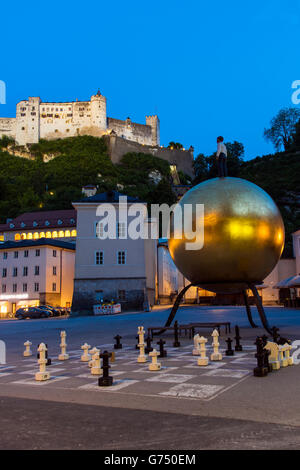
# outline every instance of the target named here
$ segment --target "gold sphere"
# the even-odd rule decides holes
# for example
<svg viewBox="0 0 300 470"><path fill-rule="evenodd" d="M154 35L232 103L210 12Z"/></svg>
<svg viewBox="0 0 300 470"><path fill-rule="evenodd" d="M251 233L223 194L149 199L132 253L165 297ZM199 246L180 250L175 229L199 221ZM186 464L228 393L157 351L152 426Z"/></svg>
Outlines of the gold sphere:
<svg viewBox="0 0 300 470"><path fill-rule="evenodd" d="M256 185L244 179L230 177L210 179L195 186L184 195L179 202L184 217L191 217L183 205L188 204L193 206L191 232L185 230L181 239L175 238L176 231L171 224L170 235L168 242L170 254L179 271L192 283L212 292L239 292L243 289L247 288L249 283L260 284L276 265L281 255L284 245L284 224L278 208L273 200L266 192ZM202 249L192 250L186 248L186 244L191 242L192 230L201 226L201 221L196 215L196 204L204 204L204 243Z"/></svg>

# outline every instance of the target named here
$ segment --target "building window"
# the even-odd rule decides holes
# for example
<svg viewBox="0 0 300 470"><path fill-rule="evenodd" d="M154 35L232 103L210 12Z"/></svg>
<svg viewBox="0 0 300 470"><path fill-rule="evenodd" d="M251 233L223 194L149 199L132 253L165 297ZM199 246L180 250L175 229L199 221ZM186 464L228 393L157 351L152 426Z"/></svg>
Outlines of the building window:
<svg viewBox="0 0 300 470"><path fill-rule="evenodd" d="M33 236L31 232L30 232L28 233L27 234L27 239L30 240L34 237Z"/></svg>
<svg viewBox="0 0 300 470"><path fill-rule="evenodd" d="M18 269L19 268L15 267L13 269L13 277L17 277L18 273Z"/></svg>
<svg viewBox="0 0 300 470"><path fill-rule="evenodd" d="M118 290L118 297L120 301L125 301L126 299L126 291L124 290Z"/></svg>
<svg viewBox="0 0 300 470"><path fill-rule="evenodd" d="M39 292L39 283L35 283L34 286L34 290L35 292Z"/></svg>
<svg viewBox="0 0 300 470"><path fill-rule="evenodd" d="M23 276L28 276L28 268L29 267L25 266L23 268Z"/></svg>
<svg viewBox="0 0 300 470"><path fill-rule="evenodd" d="M14 258L18 258L18 251L15 251L14 254Z"/></svg>
<svg viewBox="0 0 300 470"><path fill-rule="evenodd" d="M125 265L126 263L126 252L124 251L118 251L117 256L117 264L120 265Z"/></svg>
<svg viewBox="0 0 300 470"><path fill-rule="evenodd" d="M103 265L104 263L104 252L102 251L96 251L95 254L95 264L98 265Z"/></svg>
<svg viewBox="0 0 300 470"><path fill-rule="evenodd" d="M55 277L57 273L56 266L53 266L53 274Z"/></svg>
<svg viewBox="0 0 300 470"><path fill-rule="evenodd" d="M57 255L57 251L55 250L53 250L53 257L56 257Z"/></svg>
<svg viewBox="0 0 300 470"><path fill-rule="evenodd" d="M26 249L24 252L24 257L26 257L27 258L29 253L28 249L27 251Z"/></svg>
<svg viewBox="0 0 300 470"><path fill-rule="evenodd" d="M2 293L6 293L6 284L2 284Z"/></svg>
<svg viewBox="0 0 300 470"><path fill-rule="evenodd" d="M97 224L96 222L96 237L100 238L101 239L105 238L104 237L104 224L102 222L98 222Z"/></svg>
<svg viewBox="0 0 300 470"><path fill-rule="evenodd" d="M72 237L76 237L77 236L77 232L75 228L73 231L72 229L71 235Z"/></svg>
<svg viewBox="0 0 300 470"><path fill-rule="evenodd" d="M36 275L40 275L38 274L40 273L39 266L35 266L35 270L34 274Z"/></svg>
<svg viewBox="0 0 300 470"><path fill-rule="evenodd" d="M58 233L59 238L63 238L65 236L64 231L59 231L59 235Z"/></svg>
<svg viewBox="0 0 300 470"><path fill-rule="evenodd" d="M56 283L53 283L52 286L52 291L55 292L56 290Z"/></svg>
<svg viewBox="0 0 300 470"><path fill-rule="evenodd" d="M27 292L27 283L23 283L23 292Z"/></svg>
<svg viewBox="0 0 300 470"><path fill-rule="evenodd" d="M70 231L68 230L66 230L65 233L65 237L70 237L71 235Z"/></svg>
<svg viewBox="0 0 300 470"><path fill-rule="evenodd" d="M35 252L35 256L39 257L40 255L40 249L36 249Z"/></svg>
<svg viewBox="0 0 300 470"><path fill-rule="evenodd" d="M7 259L8 255L8 253L7 252L3 252L3 259Z"/></svg>
<svg viewBox="0 0 300 470"><path fill-rule="evenodd" d="M124 239L126 238L126 223L124 222L120 222L118 223L117 224L117 238Z"/></svg>
<svg viewBox="0 0 300 470"><path fill-rule="evenodd" d="M7 268L3 268L2 273L2 277L5 278L7 277Z"/></svg>
<svg viewBox="0 0 300 470"><path fill-rule="evenodd" d="M17 291L17 284L13 284L13 293L16 293Z"/></svg>

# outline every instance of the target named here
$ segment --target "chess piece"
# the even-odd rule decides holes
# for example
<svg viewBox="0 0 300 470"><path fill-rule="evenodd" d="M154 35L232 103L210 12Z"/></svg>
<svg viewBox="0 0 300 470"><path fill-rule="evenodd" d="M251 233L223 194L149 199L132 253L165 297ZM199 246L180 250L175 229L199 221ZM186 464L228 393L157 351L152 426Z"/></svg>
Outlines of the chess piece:
<svg viewBox="0 0 300 470"><path fill-rule="evenodd" d="M143 363L147 362L147 358L145 355L145 348L144 337L145 331L143 327L141 325L139 328L138 326L139 344L139 350L138 363Z"/></svg>
<svg viewBox="0 0 300 470"><path fill-rule="evenodd" d="M101 386L112 386L113 382L113 378L109 375L109 368L110 368L109 364L109 360L112 354L107 351L104 351L104 353L100 355L100 359L101 358L103 362L102 366L103 376L98 379L98 385Z"/></svg>
<svg viewBox="0 0 300 470"><path fill-rule="evenodd" d="M51 360L48 356L48 346L49 345L45 344L46 348L45 354L46 362L46 366L52 365L51 364ZM40 359L40 354L39 349L38 350L37 355L37 359ZM38 348L39 348L40 345L41 344L38 344Z"/></svg>
<svg viewBox="0 0 300 470"><path fill-rule="evenodd" d="M241 343L240 345L240 341L242 338L240 337L240 333L238 325L236 325L235 328L235 341L236 339L235 350L237 352L239 352L243 350Z"/></svg>
<svg viewBox="0 0 300 470"><path fill-rule="evenodd" d="M287 350L286 345L280 345L279 348L279 356L280 366L283 367L287 367L288 365L288 361L286 356L286 352Z"/></svg>
<svg viewBox="0 0 300 470"><path fill-rule="evenodd" d="M153 347L151 345L152 339L150 335L148 335L146 339L146 344L145 353L148 354L152 351L153 351Z"/></svg>
<svg viewBox="0 0 300 470"><path fill-rule="evenodd" d="M98 349L95 347L89 350L89 354L91 358L91 360L89 360L88 365L89 368L92 368L93 366L94 361L93 360L93 356ZM99 352L100 354L100 349Z"/></svg>
<svg viewBox="0 0 300 470"><path fill-rule="evenodd" d="M62 331L60 332L61 342L60 344L61 352L58 357L58 360L63 361L69 359L69 355L66 352L66 346L67 348L66 339L66 332L64 331Z"/></svg>
<svg viewBox="0 0 300 470"><path fill-rule="evenodd" d="M91 346L86 343L85 344L81 346L81 348L83 351L83 353L81 357L81 361L84 362L89 362L91 359L91 357L89 353L89 350Z"/></svg>
<svg viewBox="0 0 300 470"><path fill-rule="evenodd" d="M25 348L26 348L24 352L23 351L23 355L24 357L28 357L32 356L32 352L30 348L30 347L32 344L28 339L24 344Z"/></svg>
<svg viewBox="0 0 300 470"><path fill-rule="evenodd" d="M268 372L268 368L266 367L265 366L265 353L264 348L263 341L261 337L257 337L255 344L257 348L257 352L256 352L255 356L257 359L257 367L253 369L254 376L258 377L262 377L267 376Z"/></svg>
<svg viewBox="0 0 300 470"><path fill-rule="evenodd" d="M212 347L213 345L213 352L211 355L211 361L221 361L222 359L222 355L219 351L219 347L220 345L218 340L219 334L217 330L218 329L214 329L212 334L213 340Z"/></svg>
<svg viewBox="0 0 300 470"><path fill-rule="evenodd" d="M111 363L114 363L115 361L115 351L112 351L111 354L111 358L110 359Z"/></svg>
<svg viewBox="0 0 300 470"><path fill-rule="evenodd" d="M161 338L157 343L159 346L160 350L159 355L158 357L162 358L167 356L167 352L164 348L165 341Z"/></svg>
<svg viewBox="0 0 300 470"><path fill-rule="evenodd" d="M278 328L274 326L274 327L271 328L272 335L273 339L273 342L278 344L279 336L280 338L279 332L279 328Z"/></svg>
<svg viewBox="0 0 300 470"><path fill-rule="evenodd" d="M233 342L231 338L228 337L227 341L226 339L227 346L227 350L225 351L225 355L228 356L233 356L234 354L234 350L232 348L232 342Z"/></svg>
<svg viewBox="0 0 300 470"><path fill-rule="evenodd" d="M195 356L199 356L200 354L200 347L199 338L200 338L199 334L196 334L194 337L194 348L192 354Z"/></svg>
<svg viewBox="0 0 300 470"><path fill-rule="evenodd" d="M158 351L155 350L157 349L153 349L153 351L149 353L149 355L152 359L152 361L149 365L149 371L158 371L161 369L161 365L162 364L158 363L157 358L159 355Z"/></svg>
<svg viewBox="0 0 300 470"><path fill-rule="evenodd" d="M267 350L271 352L270 353L268 357L268 361L271 366L272 366L272 370L278 370L280 369L279 352L279 346L278 344L273 342L267 341L267 344L263 347Z"/></svg>
<svg viewBox="0 0 300 470"><path fill-rule="evenodd" d="M174 340L173 347L180 347L180 343L178 337L178 324L177 319L174 324Z"/></svg>
<svg viewBox="0 0 300 470"><path fill-rule="evenodd" d="M101 375L102 371L101 367L100 350L96 348L93 348L93 349L90 353L93 351L92 360L91 374L94 375Z"/></svg>
<svg viewBox="0 0 300 470"><path fill-rule="evenodd" d="M47 360L46 356L47 348L45 344L44 343L40 343L38 348L39 356L38 362L39 364L40 370L35 375L35 380L38 381L45 381L50 379L50 374L46 370Z"/></svg>
<svg viewBox="0 0 300 470"><path fill-rule="evenodd" d="M199 343L198 343L200 346L200 358L198 358L198 365L201 366L207 366L208 364L208 358L206 355L206 347L207 339L204 337L202 336L198 338Z"/></svg>
<svg viewBox="0 0 300 470"><path fill-rule="evenodd" d="M290 366L294 364L293 359L290 355L290 350L291 352L292 346L290 344L286 344L286 357L288 364L288 366Z"/></svg>
<svg viewBox="0 0 300 470"><path fill-rule="evenodd" d="M122 349L122 343L121 345L120 340L123 338L119 335L117 335L113 338L116 340L116 344L114 345L114 349Z"/></svg>
<svg viewBox="0 0 300 470"><path fill-rule="evenodd" d="M265 356L264 359L264 365L268 370L268 372L272 372L273 370L272 364L269 361L269 357L271 353L272 352L265 347L266 346L268 341L268 337L265 335L261 336L263 344Z"/></svg>

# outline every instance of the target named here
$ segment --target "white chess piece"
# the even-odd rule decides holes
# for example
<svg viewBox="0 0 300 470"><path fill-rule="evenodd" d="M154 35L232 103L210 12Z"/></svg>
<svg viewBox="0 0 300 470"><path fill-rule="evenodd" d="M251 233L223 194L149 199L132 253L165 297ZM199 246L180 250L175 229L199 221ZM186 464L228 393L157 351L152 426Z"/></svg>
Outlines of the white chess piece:
<svg viewBox="0 0 300 470"><path fill-rule="evenodd" d="M199 336L200 352L200 358L198 358L198 365L201 366L207 366L208 364L208 358L206 355L206 344L208 340L205 337L201 336L200 338Z"/></svg>
<svg viewBox="0 0 300 470"><path fill-rule="evenodd" d="M277 343L268 341L264 348L270 351L269 360L269 364L271 364L273 370L279 370L281 366L280 367L279 354L279 346Z"/></svg>
<svg viewBox="0 0 300 470"><path fill-rule="evenodd" d="M288 364L288 360L286 355L287 349L288 344L284 344L284 345L279 346L279 354L280 366L282 367L286 367L290 364Z"/></svg>
<svg viewBox="0 0 300 470"><path fill-rule="evenodd" d="M89 361L88 365L91 369L93 366L93 356L97 350L97 348L96 347L92 348L89 352L90 356L91 356L91 360Z"/></svg>
<svg viewBox="0 0 300 470"><path fill-rule="evenodd" d="M159 371L161 368L161 363L158 363L157 358L159 356L159 352L155 349L149 353L150 358L151 357L152 357L152 361L149 365L149 370L152 371Z"/></svg>
<svg viewBox="0 0 300 470"><path fill-rule="evenodd" d="M194 337L194 348L192 354L195 356L199 356L200 354L200 347L199 338L200 338L199 334L196 334Z"/></svg>
<svg viewBox="0 0 300 470"><path fill-rule="evenodd" d="M32 344L28 339L24 344L24 345L26 348L24 352L23 351L23 355L24 357L28 357L32 356L32 352L30 348L30 347Z"/></svg>
<svg viewBox="0 0 300 470"><path fill-rule="evenodd" d="M211 361L221 361L222 359L222 355L219 351L219 348L220 344L218 340L219 334L217 330L215 329L212 334L213 340L212 347L213 345L213 352L211 355Z"/></svg>
<svg viewBox="0 0 300 470"><path fill-rule="evenodd" d="M92 361L91 374L94 375L100 375L102 374L101 363L100 354L100 350L96 348L92 348L94 349L91 352L93 351Z"/></svg>
<svg viewBox="0 0 300 470"><path fill-rule="evenodd" d="M40 371L35 374L35 380L38 381L45 381L50 379L50 375L49 372L46 372L46 365L47 361L46 356L47 346L43 343L41 343L38 348L38 351L40 355L40 357L38 361L40 369Z"/></svg>
<svg viewBox="0 0 300 470"><path fill-rule="evenodd" d="M145 348L144 337L145 331L143 327L141 326L142 327L138 327L139 343L138 345L139 349L139 355L137 361L139 363L143 363L147 362L147 358L145 354Z"/></svg>
<svg viewBox="0 0 300 470"><path fill-rule="evenodd" d="M89 362L91 359L91 357L89 353L89 350L91 346L86 343L80 347L84 351L82 356L81 357L81 361L84 362Z"/></svg>
<svg viewBox="0 0 300 470"><path fill-rule="evenodd" d="M66 332L64 331L62 331L60 332L61 342L60 344L61 352L58 357L58 360L63 361L69 359L69 355L66 352L66 346L67 348L66 339Z"/></svg>

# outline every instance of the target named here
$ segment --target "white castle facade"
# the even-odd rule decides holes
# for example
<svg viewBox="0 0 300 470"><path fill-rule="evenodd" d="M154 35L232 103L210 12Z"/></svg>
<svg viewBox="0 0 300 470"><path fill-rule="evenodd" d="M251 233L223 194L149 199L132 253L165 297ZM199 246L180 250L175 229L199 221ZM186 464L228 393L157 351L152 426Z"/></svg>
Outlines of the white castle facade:
<svg viewBox="0 0 300 470"><path fill-rule="evenodd" d="M89 101L55 102L42 102L39 97L30 97L26 100L18 102L16 108L16 118L0 118L0 138L4 136L12 137L18 145L22 145L38 143L40 139L55 139L81 135L101 136L107 134L115 134L120 137L145 145L160 146L160 126L158 117L156 115L146 116L146 124L140 124L132 122L130 118L122 120L107 117L106 108L106 98L98 91L97 95L93 95Z"/></svg>

